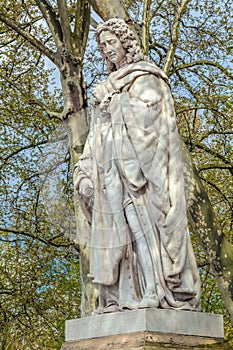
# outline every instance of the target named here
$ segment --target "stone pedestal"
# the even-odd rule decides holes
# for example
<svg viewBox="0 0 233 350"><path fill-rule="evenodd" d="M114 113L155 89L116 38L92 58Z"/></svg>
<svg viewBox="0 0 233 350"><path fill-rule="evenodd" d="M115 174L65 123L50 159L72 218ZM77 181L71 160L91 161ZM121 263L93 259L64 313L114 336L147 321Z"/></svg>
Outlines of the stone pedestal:
<svg viewBox="0 0 233 350"><path fill-rule="evenodd" d="M153 350L172 349L204 349L230 349L224 345L223 320L221 315L206 314L204 313L177 310L153 309L141 309L137 310L98 315L74 320L70 320L66 322L66 340L62 347L62 350L95 350L99 349L114 350L119 349L131 350L141 349Z"/></svg>

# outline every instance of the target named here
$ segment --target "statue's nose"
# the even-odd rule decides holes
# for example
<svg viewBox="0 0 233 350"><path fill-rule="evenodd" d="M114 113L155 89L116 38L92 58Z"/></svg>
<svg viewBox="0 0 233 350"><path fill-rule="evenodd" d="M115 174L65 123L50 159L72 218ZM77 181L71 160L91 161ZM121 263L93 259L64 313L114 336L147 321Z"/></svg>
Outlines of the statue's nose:
<svg viewBox="0 0 233 350"><path fill-rule="evenodd" d="M113 52L113 47L109 44L107 44L106 47L106 53L110 53Z"/></svg>

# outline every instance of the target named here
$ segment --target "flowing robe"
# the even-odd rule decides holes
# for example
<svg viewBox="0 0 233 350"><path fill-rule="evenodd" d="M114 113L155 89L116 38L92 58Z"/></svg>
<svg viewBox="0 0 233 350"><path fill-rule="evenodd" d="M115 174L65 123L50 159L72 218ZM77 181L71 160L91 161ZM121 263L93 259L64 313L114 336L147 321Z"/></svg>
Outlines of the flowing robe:
<svg viewBox="0 0 233 350"><path fill-rule="evenodd" d="M154 281L160 307L198 309L200 294L200 282L194 255L187 226L186 207L179 136L177 131L173 101L167 77L157 66L144 61L127 65L113 73L96 87L97 97L93 99L93 114L91 126L83 154L75 168L77 187L85 177L93 181L94 192L91 204L80 197L82 207L91 225L90 274L94 283L105 286L114 286L120 279L122 261L126 260L132 252L137 255L137 249L125 213L125 208L132 203L147 245L147 259L151 260L153 267L153 273L151 277ZM140 284L141 276L141 271L137 272L136 284ZM139 295L143 296L143 281Z"/></svg>

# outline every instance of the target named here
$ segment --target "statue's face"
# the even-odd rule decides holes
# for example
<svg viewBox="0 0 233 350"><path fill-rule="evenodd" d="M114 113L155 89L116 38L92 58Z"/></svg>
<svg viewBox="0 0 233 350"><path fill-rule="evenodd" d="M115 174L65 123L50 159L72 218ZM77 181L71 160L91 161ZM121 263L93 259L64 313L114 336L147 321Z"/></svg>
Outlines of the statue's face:
<svg viewBox="0 0 233 350"><path fill-rule="evenodd" d="M103 52L109 61L110 61L115 64L117 68L119 68L126 64L126 51L123 47L121 42L117 37L116 35L108 31L103 31L100 35L99 40L100 38L100 45Z"/></svg>

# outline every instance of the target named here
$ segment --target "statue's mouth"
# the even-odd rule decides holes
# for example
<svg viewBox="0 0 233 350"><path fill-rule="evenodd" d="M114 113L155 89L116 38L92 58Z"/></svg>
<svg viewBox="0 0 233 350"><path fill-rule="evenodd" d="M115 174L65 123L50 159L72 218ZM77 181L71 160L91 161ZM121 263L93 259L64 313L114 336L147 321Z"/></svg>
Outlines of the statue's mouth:
<svg viewBox="0 0 233 350"><path fill-rule="evenodd" d="M111 59L116 57L116 53L112 53L107 56Z"/></svg>

